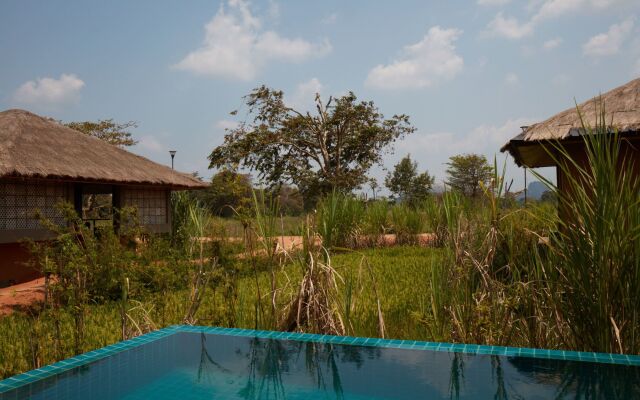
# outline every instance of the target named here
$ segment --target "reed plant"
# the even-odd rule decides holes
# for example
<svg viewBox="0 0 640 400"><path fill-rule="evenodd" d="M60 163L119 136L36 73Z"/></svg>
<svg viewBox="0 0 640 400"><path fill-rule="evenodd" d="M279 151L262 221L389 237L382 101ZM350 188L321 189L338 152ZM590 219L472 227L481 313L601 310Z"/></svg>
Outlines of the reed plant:
<svg viewBox="0 0 640 400"><path fill-rule="evenodd" d="M546 180L548 187L558 194L560 218L557 233L550 237L548 257L537 257L537 265L543 272L547 298L557 320L557 329L564 345L579 350L639 354L640 350L640 186L638 180L638 166L634 156L638 151L606 122L604 105L596 102L597 118L593 127L583 120L584 159L575 157L562 145L555 143L549 151L555 159L562 174L562 188Z"/></svg>
<svg viewBox="0 0 640 400"><path fill-rule="evenodd" d="M305 224L302 231L303 245L302 250L293 256L293 264L300 269L301 278L295 290L295 294L284 308L284 316L280 324L280 329L288 331L298 331L340 335L344 335L346 331L345 322L341 313L339 283L342 279L331 264L331 256L326 248L316 246L314 242L315 235L310 224Z"/></svg>
<svg viewBox="0 0 640 400"><path fill-rule="evenodd" d="M391 209L391 222L393 230L396 236L396 244L415 244L419 241L417 235L423 233L426 225L426 217L425 213L405 203L397 204Z"/></svg>
<svg viewBox="0 0 640 400"><path fill-rule="evenodd" d="M373 247L382 244L385 235L391 231L390 214L390 206L388 202L384 200L374 200L367 203L363 217L360 223L360 231L362 236L358 241L359 247Z"/></svg>
<svg viewBox="0 0 640 400"><path fill-rule="evenodd" d="M355 246L358 237L361 233L361 222L365 213L365 208L362 201L351 195L341 193L337 191L333 191L318 203L317 213L315 223L315 229L322 240L322 245L327 249L332 250L339 247L346 248Z"/></svg>

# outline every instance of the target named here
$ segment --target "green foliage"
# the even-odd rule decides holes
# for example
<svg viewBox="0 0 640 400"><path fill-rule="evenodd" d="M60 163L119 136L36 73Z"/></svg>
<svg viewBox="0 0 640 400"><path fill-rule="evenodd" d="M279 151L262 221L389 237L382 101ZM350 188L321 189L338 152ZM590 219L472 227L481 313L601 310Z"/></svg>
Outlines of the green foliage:
<svg viewBox="0 0 640 400"><path fill-rule="evenodd" d="M478 197L482 195L481 185L486 186L492 175L492 169L487 162L486 157L476 154L465 154L450 157L450 161L447 164L448 167L446 171L448 178L446 182L451 189L458 191L469 197Z"/></svg>
<svg viewBox="0 0 640 400"><path fill-rule="evenodd" d="M385 186L401 201L415 206L425 200L429 195L435 180L434 177L425 172L419 174L417 170L417 162L411 160L410 155L406 155L399 163L395 165L393 171L389 173L385 179Z"/></svg>
<svg viewBox="0 0 640 400"><path fill-rule="evenodd" d="M316 95L316 115L295 110L285 105L283 92L262 86L253 90L245 99L249 114L254 119L249 123L242 123L236 128L228 132L222 145L214 149L209 157L211 167L234 166L240 165L257 171L260 179L274 186L282 182L294 183L303 195L308 210L315 205L318 199L334 190L349 192L367 182L366 172L375 164L380 163L385 152L395 140L414 131L406 115L396 115L386 120L372 102L358 102L353 92L338 98L331 97L325 103Z"/></svg>
<svg viewBox="0 0 640 400"><path fill-rule="evenodd" d="M547 190L542 193L542 194L540 198L540 201L550 203L557 204L557 196L555 192L551 190Z"/></svg>
<svg viewBox="0 0 640 400"><path fill-rule="evenodd" d="M416 209L405 204L395 205L391 210L391 223L393 231L396 235L396 239L397 243L417 243L417 235L424 232L426 219L424 213Z"/></svg>
<svg viewBox="0 0 640 400"><path fill-rule="evenodd" d="M340 277L352 277L351 303L346 302L347 291L341 290L333 300L341 304L342 311L348 303L351 315L348 334L362 336L379 336L377 299L372 290L373 281L367 278L367 269L371 268L380 296L381 307L385 312L387 337L404 339L425 340L431 339L422 324L412 316L428 304L424 286L416 283L425 282L430 270L427 266L444 262L446 249L403 248L377 249L334 255L330 261L336 273L335 279L340 283ZM0 320L0 377L6 377L74 355L73 346L74 323L71 308L62 308L54 314L50 309L31 314L17 312ZM256 282L254 275L247 268L246 262L232 261L240 268L233 272L232 266L222 267L232 259L219 256L220 268L209 283L209 287L196 314L201 325L254 328L256 308L255 302ZM101 303L89 303L85 310L85 332L82 352L96 349L122 340L120 300ZM130 294L130 303L135 304L136 299L149 310L148 316L158 328L181 323L187 310L190 291L185 283L181 288L165 291L149 292L143 297ZM292 264L276 271L279 284L278 310L283 310L298 293L300 286L286 283L291 281L301 282L304 271L299 264ZM272 284L269 270L258 268L257 281L262 293L268 293ZM271 301L270 296L264 296L260 300L267 309ZM270 327L270 321L266 321L257 327L263 329ZM369 261L368 267L361 262L364 255Z"/></svg>
<svg viewBox="0 0 640 400"><path fill-rule="evenodd" d="M64 123L66 126L70 128L81 132L87 135L95 137L113 145L124 147L135 145L137 142L133 137L129 130L137 127L137 123L132 121L121 123L114 122L112 118L105 120L99 120L96 122L91 121L73 122Z"/></svg>
<svg viewBox="0 0 640 400"><path fill-rule="evenodd" d="M391 229L389 216L390 206L386 200L377 200L366 203L366 210L361 225L362 232L366 234L381 235L388 233Z"/></svg>
<svg viewBox="0 0 640 400"><path fill-rule="evenodd" d="M547 181L552 191L558 194L560 218L558 232L551 236L549 256L538 258L539 267L546 271L545 282L548 286L549 300L562 326L566 344L579 350L629 353L636 354L640 352L640 188L633 157L627 158L628 143L606 124L604 105L596 104L599 112L595 127L583 123L586 163L581 163L559 144L554 145L555 157L566 183L561 190Z"/></svg>
<svg viewBox="0 0 640 400"><path fill-rule="evenodd" d="M252 185L250 175L242 174L226 168L223 168L212 177L211 184L208 188L193 193L198 200L216 215L223 217L230 217L238 213L244 213L251 208Z"/></svg>
<svg viewBox="0 0 640 400"><path fill-rule="evenodd" d="M334 190L318 204L317 217L315 222L317 233L321 237L324 248L331 250L337 247L354 247L359 233L359 223L362 219L365 209L362 202L353 196L343 194Z"/></svg>
<svg viewBox="0 0 640 400"><path fill-rule="evenodd" d="M302 196L299 190L293 186L282 184L277 189L276 193L281 212L285 215L292 216L298 216L302 214L304 210L304 205Z"/></svg>

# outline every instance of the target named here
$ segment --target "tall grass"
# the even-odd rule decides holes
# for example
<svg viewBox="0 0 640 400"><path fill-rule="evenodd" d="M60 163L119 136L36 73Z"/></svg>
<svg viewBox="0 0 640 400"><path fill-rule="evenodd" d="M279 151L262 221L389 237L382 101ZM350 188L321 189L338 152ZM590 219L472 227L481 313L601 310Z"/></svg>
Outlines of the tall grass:
<svg viewBox="0 0 640 400"><path fill-rule="evenodd" d="M315 224L315 228L322 241L324 247L331 250L337 247L354 247L358 236L361 234L360 225L365 210L363 202L353 196L334 191L319 202Z"/></svg>
<svg viewBox="0 0 640 400"><path fill-rule="evenodd" d="M391 224L396 237L396 243L401 244L413 244L417 243L417 235L424 232L426 221L425 214L420 210L403 203L394 206L391 210Z"/></svg>
<svg viewBox="0 0 640 400"><path fill-rule="evenodd" d="M549 258L538 257L538 266L545 271L544 279L547 286L548 299L556 316L563 341L569 347L584 350L640 354L640 189L637 170L633 157L638 152L606 123L604 105L600 104L598 117L594 127L583 121L586 160L574 159L567 149L560 145L554 146L555 156L566 182L562 189L547 181L550 188L559 194L560 219L558 233L550 237Z"/></svg>
<svg viewBox="0 0 640 400"><path fill-rule="evenodd" d="M363 246L374 246L380 243L385 234L389 233L392 229L390 219L390 205L385 199L367 202L360 230L365 237L361 240Z"/></svg>
<svg viewBox="0 0 640 400"><path fill-rule="evenodd" d="M524 215L537 213L537 209L504 209L501 201L504 194L504 165L501 170L494 161L494 175L489 185L483 188L484 197L471 203L454 193L444 194L441 205L430 205L433 211L432 222L439 229L437 242L451 250L450 257L446 265L433 265L429 279L431 302L426 324L436 339L440 340L447 337L455 341L470 343L482 343L502 345L515 342L521 343L529 341L528 332L520 327L531 316L522 311L522 305L526 304L529 287L526 274L520 273L529 267L526 254L516 251L512 238L518 231L519 246L530 250L536 243L539 235L544 235L546 226L541 226L539 232L525 230L522 225L517 225Z"/></svg>

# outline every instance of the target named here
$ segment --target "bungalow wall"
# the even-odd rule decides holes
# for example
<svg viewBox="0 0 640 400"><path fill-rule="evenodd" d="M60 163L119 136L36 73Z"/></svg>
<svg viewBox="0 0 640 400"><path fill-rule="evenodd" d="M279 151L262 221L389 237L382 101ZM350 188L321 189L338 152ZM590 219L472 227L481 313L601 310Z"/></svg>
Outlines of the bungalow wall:
<svg viewBox="0 0 640 400"><path fill-rule="evenodd" d="M114 207L136 207L139 222L151 233L162 233L169 232L171 228L170 203L170 192L168 188L148 186L130 186L95 184L46 180L5 179L0 181L0 287L6 286L35 279L40 275L37 269L29 267L30 254L24 243L24 238L39 241L53 239L53 234L42 226L36 215L36 211L54 223L65 224L64 218L55 206L61 202L68 202L75 205L77 211L82 212L82 194L95 192L112 193Z"/></svg>
<svg viewBox="0 0 640 400"><path fill-rule="evenodd" d="M621 156L618 165L619 171L631 164L632 170L636 179L640 178L640 139L632 137L624 139L621 145ZM584 144L579 142L563 144L563 146L577 165L586 170L589 163ZM566 173L562 168L556 167L557 185L559 191L567 194L567 198L571 198L569 194L570 188L570 180ZM571 176L578 177L578 172L576 166L571 163L567 163L566 168ZM561 203L559 205L559 214L561 218L569 218L566 206Z"/></svg>

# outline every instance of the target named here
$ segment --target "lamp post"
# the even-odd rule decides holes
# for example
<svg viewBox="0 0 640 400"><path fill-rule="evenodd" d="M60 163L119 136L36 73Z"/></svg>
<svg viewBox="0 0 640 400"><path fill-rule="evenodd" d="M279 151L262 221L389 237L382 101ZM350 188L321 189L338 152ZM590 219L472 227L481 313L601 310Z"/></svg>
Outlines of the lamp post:
<svg viewBox="0 0 640 400"><path fill-rule="evenodd" d="M174 169L174 159L176 152L176 150L171 150L169 151L171 158L171 168Z"/></svg>

